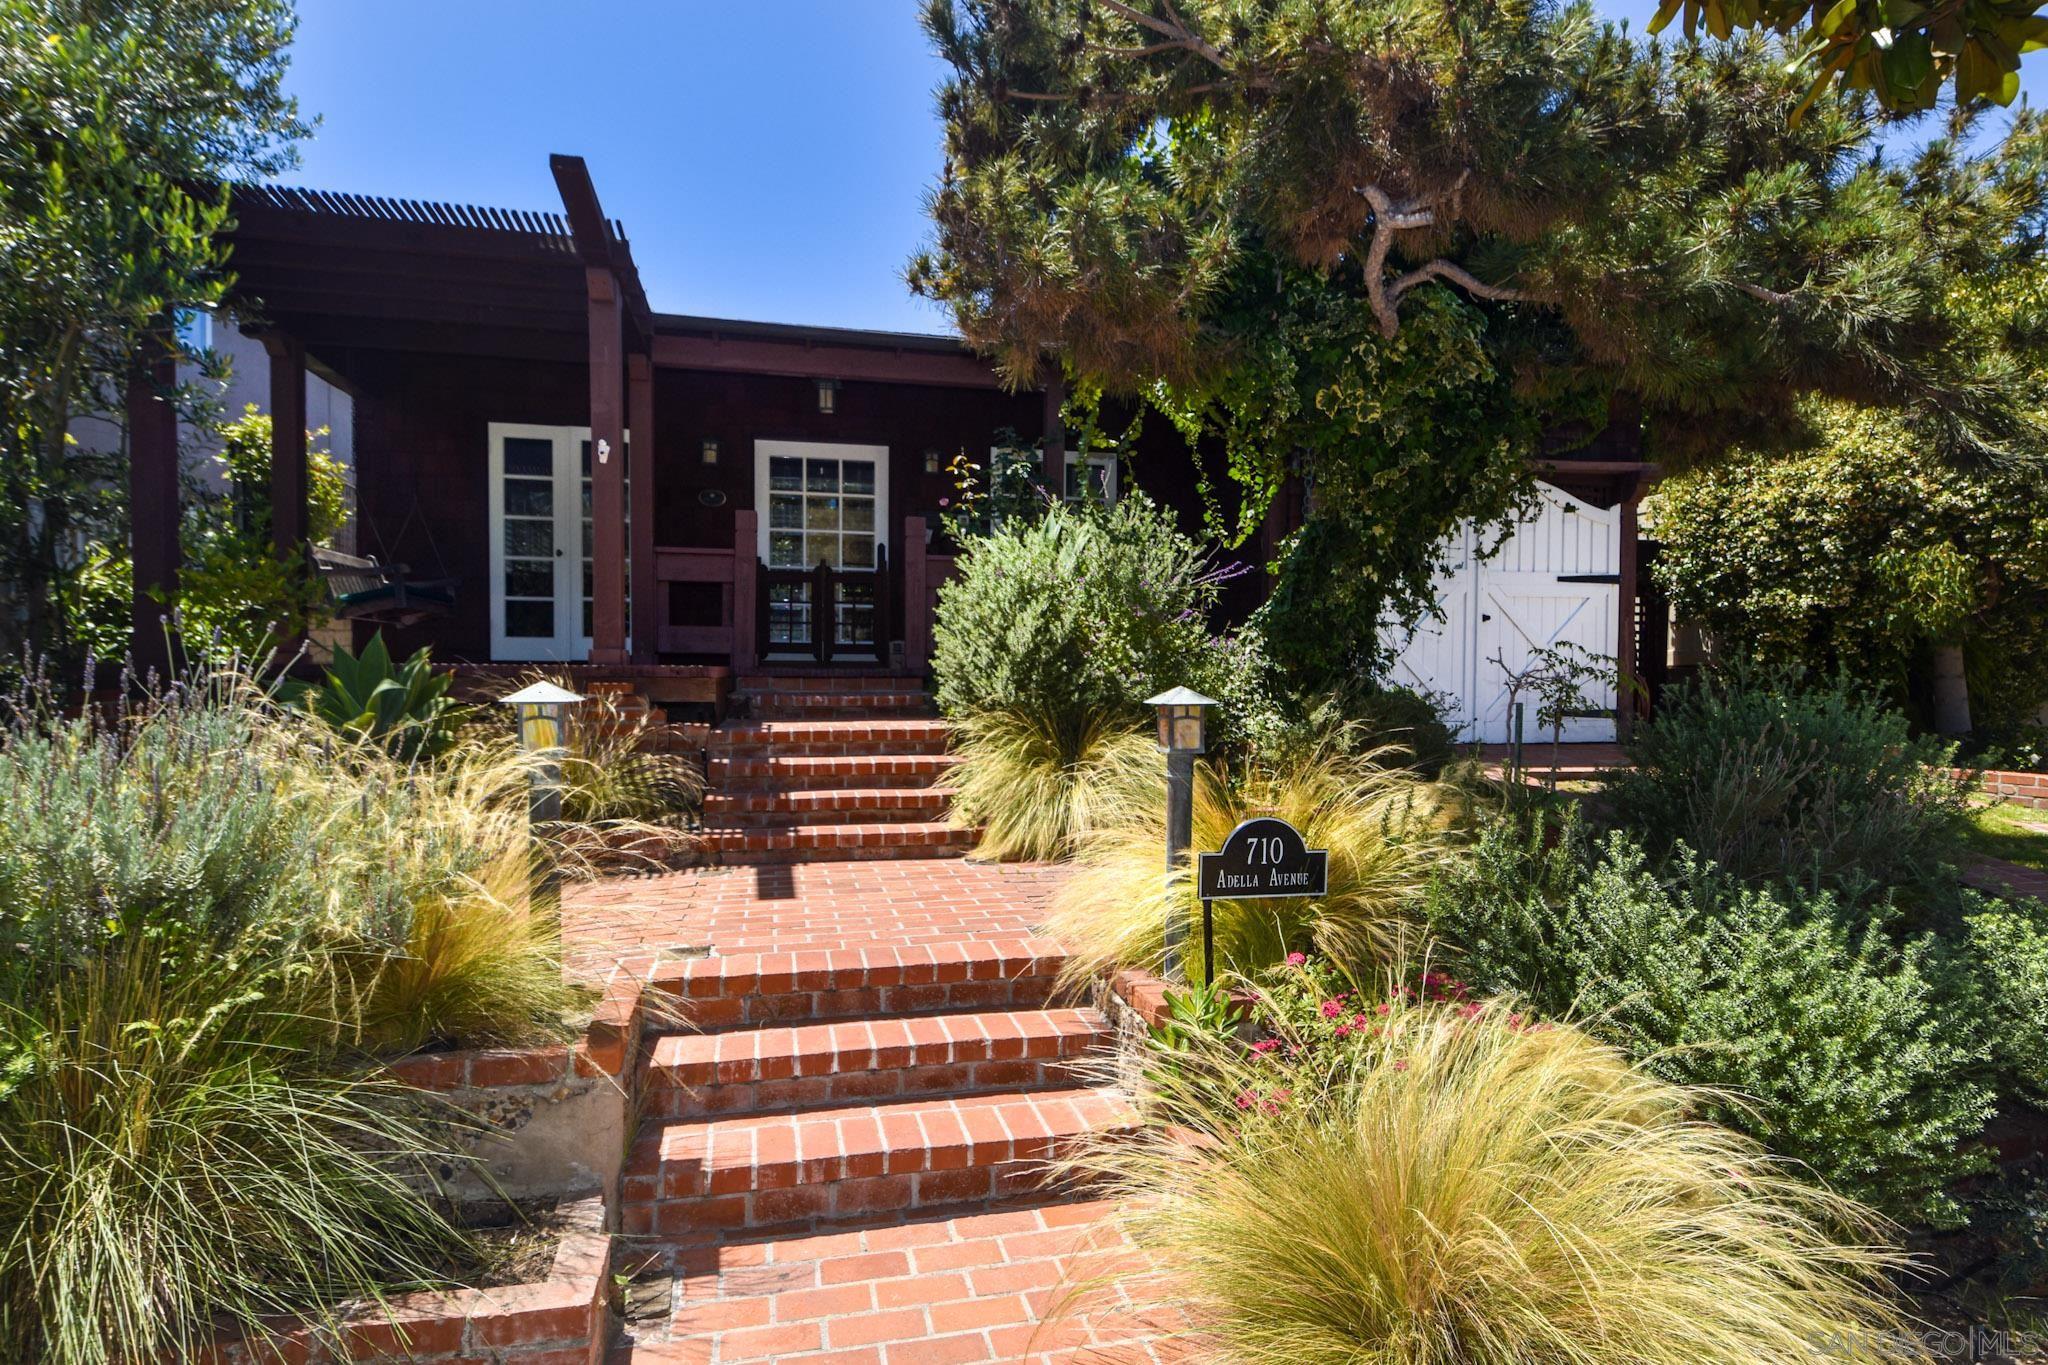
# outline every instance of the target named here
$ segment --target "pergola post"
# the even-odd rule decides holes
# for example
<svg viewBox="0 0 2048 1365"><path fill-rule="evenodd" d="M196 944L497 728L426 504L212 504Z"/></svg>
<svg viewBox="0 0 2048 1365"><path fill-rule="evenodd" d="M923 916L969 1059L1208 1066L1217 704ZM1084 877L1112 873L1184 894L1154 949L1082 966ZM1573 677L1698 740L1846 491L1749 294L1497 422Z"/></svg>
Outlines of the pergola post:
<svg viewBox="0 0 2048 1365"><path fill-rule="evenodd" d="M131 657L136 672L167 678L177 664L172 614L177 592L180 561L180 493L177 410L172 396L176 385L176 360L165 336L153 334L145 338L130 374L125 403L129 442L130 551L132 568Z"/></svg>
<svg viewBox="0 0 2048 1365"><path fill-rule="evenodd" d="M1617 739L1630 738L1642 704L1638 683L1637 624L1640 555L1638 506L1643 490L1639 481L1620 504L1620 533L1618 577L1616 665L1617 678L1616 721Z"/></svg>
<svg viewBox="0 0 2048 1365"><path fill-rule="evenodd" d="M293 561L303 555L308 532L307 397L305 349L302 344L284 332L270 330L261 337L269 356L269 385L271 422L270 519L273 545L280 557Z"/></svg>
<svg viewBox="0 0 2048 1365"><path fill-rule="evenodd" d="M626 662L624 471L625 385L622 299L617 278L609 268L586 268L588 295L592 513L592 640L590 662L616 665ZM651 449L643 463L651 463Z"/></svg>
<svg viewBox="0 0 2048 1365"><path fill-rule="evenodd" d="M627 356L627 418L634 453L626 472L630 483L631 632L633 662L654 663L658 656L660 594L656 590L655 543L657 457L652 362L650 355L636 352Z"/></svg>
<svg viewBox="0 0 2048 1365"><path fill-rule="evenodd" d="M1046 362L1044 373L1042 428L1043 434L1042 477L1048 495L1056 501L1064 498L1066 487L1065 431L1062 416L1065 396L1064 375L1057 362Z"/></svg>

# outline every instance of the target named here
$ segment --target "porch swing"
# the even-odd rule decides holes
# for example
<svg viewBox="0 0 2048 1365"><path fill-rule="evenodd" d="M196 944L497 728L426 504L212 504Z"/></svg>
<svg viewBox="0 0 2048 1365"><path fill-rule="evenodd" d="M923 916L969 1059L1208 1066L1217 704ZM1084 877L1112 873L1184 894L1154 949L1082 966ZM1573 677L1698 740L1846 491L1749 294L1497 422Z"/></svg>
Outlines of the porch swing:
<svg viewBox="0 0 2048 1365"><path fill-rule="evenodd" d="M388 547L372 521L363 517L360 522L368 529L387 558L357 556L316 545L311 551L314 566L327 586L338 620L362 621L375 626L405 627L449 613L455 607L457 579L448 574L429 524L421 522L429 546L444 577L429 579L412 579L408 565L388 560ZM419 510L416 497L397 535L401 542Z"/></svg>

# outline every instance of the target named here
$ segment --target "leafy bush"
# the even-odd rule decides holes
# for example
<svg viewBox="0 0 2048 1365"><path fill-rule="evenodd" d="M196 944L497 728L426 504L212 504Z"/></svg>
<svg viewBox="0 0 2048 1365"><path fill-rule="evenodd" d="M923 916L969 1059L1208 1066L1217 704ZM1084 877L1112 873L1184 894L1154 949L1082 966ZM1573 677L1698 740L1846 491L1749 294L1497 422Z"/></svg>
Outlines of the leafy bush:
<svg viewBox="0 0 2048 1365"><path fill-rule="evenodd" d="M1988 1051L1986 1062L2001 1095L2016 1095L2035 1105L2048 1104L2048 906L2038 901L1991 901L1968 893L1958 932L1944 944L1945 982L1952 1017L1979 1022Z"/></svg>
<svg viewBox="0 0 2048 1365"><path fill-rule="evenodd" d="M1874 1247L1875 1221L1856 1205L1798 1180L1738 1134L1693 1120L1698 1096L1638 1069L1573 1027L1520 1028L1503 1005L1395 1004L1340 1047L1318 1047L1291 1030L1251 1056L1231 1041L1195 1038L1140 1097L1141 1131L1091 1142L1064 1163L1115 1200L1113 1216L1154 1270L1119 1274L1117 1285L1140 1309L1179 1309L1226 1359L1280 1365L1516 1365L1531 1361L1623 1361L1657 1365L1749 1365L1834 1351L1846 1360L1893 1360L1901 1319L1887 1301L1884 1277L1897 1258Z"/></svg>
<svg viewBox="0 0 2048 1365"><path fill-rule="evenodd" d="M1897 1216L1952 1221L1957 1209L1943 1187L1983 1166L1981 1154L1962 1145L1979 1132L1995 1105L1979 1027L1943 988L1950 970L1932 939L1897 946L1878 923L1851 930L1828 893L1790 902L1771 890L1743 889L1683 850L1665 879L1627 836L1614 835L1595 848L1573 829L1549 850L1526 820L1504 820L1483 832L1469 864L1448 868L1430 888L1430 926L1461 949L1461 971L1485 989L1513 991L1550 1018L1573 1017L1666 1080L1722 1092L1708 1110L1840 1188Z"/></svg>
<svg viewBox="0 0 2048 1365"><path fill-rule="evenodd" d="M0 943L0 1201L0 1336L60 1363L182 1358L219 1316L236 1321L416 1283L461 1239L430 1198L446 1117L429 1122L394 1088L362 1079L364 1047L390 1052L424 1041L463 1045L557 1037L584 994L564 979L549 922L525 909L527 771L509 747L466 747L436 765L408 765L368 739L353 740L228 676L190 677L162 697L111 719L62 717L44 693L18 693L0 737Z"/></svg>
<svg viewBox="0 0 2048 1365"><path fill-rule="evenodd" d="M359 656L338 645L320 685L297 692L307 710L346 735L379 743L402 757L435 757L453 745L462 711L448 695L453 674L432 668L429 649L422 647L402 664L395 664L379 630Z"/></svg>
<svg viewBox="0 0 2048 1365"><path fill-rule="evenodd" d="M1087 833L1161 804L1163 797L1162 758L1150 733L1091 720L1076 734L1065 733L1056 720L1011 709L974 714L954 723L953 746L961 761L949 775L955 817L982 828L976 854L995 860L1051 860L1068 856Z"/></svg>
<svg viewBox="0 0 2048 1365"><path fill-rule="evenodd" d="M1656 496L1659 551L1655 571L1681 614L1710 628L1723 648L1739 656L1796 662L1816 671L1846 670L1902 702L1928 642L1961 643L1966 654L1971 713L2001 729L2026 720L2048 696L2048 480L2037 470L1958 469L1927 460L1925 432L1903 415L1814 402L1805 410L1814 440L1804 451L1745 450L1662 483Z"/></svg>
<svg viewBox="0 0 2048 1365"><path fill-rule="evenodd" d="M1669 693L1627 746L1635 767L1618 772L1609 786L1616 818L1656 854L1682 842L1739 880L1833 888L1854 900L1877 888L1906 888L1929 892L1951 886L1966 817L1966 787L1945 775L1953 756L1951 747L1909 734L1905 721L1845 681L1810 686L1798 674L1742 670Z"/></svg>
<svg viewBox="0 0 2048 1365"><path fill-rule="evenodd" d="M1310 846L1329 850L1327 896L1213 903L1217 969L1249 973L1280 961L1289 951L1310 949L1362 970L1396 955L1406 941L1430 875L1449 847L1447 794L1407 769L1384 765L1376 753L1353 755L1333 744L1308 757L1276 768L1254 760L1233 777L1217 765L1197 764L1192 833L1194 848L1219 849L1231 830L1252 815L1276 815L1299 828ZM1159 969L1168 916L1180 915L1188 927L1184 951L1198 975L1202 944L1200 906L1190 871L1163 874L1164 801L1113 825L1091 831L1079 839L1076 873L1060 888L1047 927L1070 950L1068 972L1078 980L1122 964Z"/></svg>
<svg viewBox="0 0 2048 1365"><path fill-rule="evenodd" d="M970 544L957 577L941 589L934 628L933 667L938 705L954 720L998 710L1030 713L1057 727L1065 752L1077 752L1078 737L1088 726L1143 722L1143 699L1180 684L1221 697L1224 660L1212 644L1207 625L1224 574L1208 568L1201 548L1177 529L1172 515L1133 490L1108 509L1054 506L1038 521L1012 521Z"/></svg>
<svg viewBox="0 0 2048 1365"><path fill-rule="evenodd" d="M1343 705L1343 712L1356 724L1365 743L1372 747L1394 746L1406 751L1417 769L1432 777L1457 758L1457 734L1445 717L1441 698L1393 684L1369 689Z"/></svg>

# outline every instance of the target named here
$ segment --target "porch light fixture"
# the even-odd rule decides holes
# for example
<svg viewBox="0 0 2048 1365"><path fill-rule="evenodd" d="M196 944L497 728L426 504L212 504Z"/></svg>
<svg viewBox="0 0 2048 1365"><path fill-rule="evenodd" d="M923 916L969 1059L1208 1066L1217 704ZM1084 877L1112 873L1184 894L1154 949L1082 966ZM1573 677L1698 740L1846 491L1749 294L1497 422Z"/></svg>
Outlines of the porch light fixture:
<svg viewBox="0 0 2048 1365"><path fill-rule="evenodd" d="M816 383L818 411L821 415L833 415L836 411L837 395L841 385L837 379L818 379Z"/></svg>
<svg viewBox="0 0 2048 1365"><path fill-rule="evenodd" d="M704 439L701 444L701 461L703 465L714 466L718 464L720 453L720 443L714 439Z"/></svg>
<svg viewBox="0 0 2048 1365"><path fill-rule="evenodd" d="M935 474L941 471L942 463L940 452L935 448L928 448L923 452L924 470L927 474Z"/></svg>
<svg viewBox="0 0 2048 1365"><path fill-rule="evenodd" d="M1185 687L1177 687L1146 700L1157 711L1158 745L1166 757L1167 801L1166 840L1166 870L1170 877L1187 864L1192 834L1192 813L1195 757L1206 748L1206 709L1216 701ZM1162 975L1169 980L1181 980L1181 946L1188 928L1184 907L1176 896L1166 914Z"/></svg>

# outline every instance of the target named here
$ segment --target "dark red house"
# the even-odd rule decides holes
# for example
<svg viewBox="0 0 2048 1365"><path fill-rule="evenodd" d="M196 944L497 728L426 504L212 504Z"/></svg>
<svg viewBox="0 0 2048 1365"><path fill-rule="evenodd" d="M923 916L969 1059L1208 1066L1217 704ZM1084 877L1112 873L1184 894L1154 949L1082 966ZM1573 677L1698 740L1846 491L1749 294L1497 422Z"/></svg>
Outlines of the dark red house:
<svg viewBox="0 0 2048 1365"><path fill-rule="evenodd" d="M952 566L937 518L955 489L946 465L960 451L981 462L1010 441L1040 462L1048 484L1078 492L1089 478L1112 490L1134 478L1196 525L1193 467L1177 436L1160 428L1128 468L1067 451L1054 392L1006 392L987 364L950 338L720 320L656 312L644 295L623 227L605 217L581 158L552 158L564 212L538 214L268 187L237 189L232 239L237 315L269 353L267 404L274 416L273 524L282 543L304 540L307 374L352 399L357 550L407 566L408 580L446 580L383 625L395 650L431 644L439 658L495 671L548 660L633 682L655 702L718 701L737 676L821 669L924 673L934 593ZM161 630L150 589L175 575L176 501L161 494L176 463L175 434L144 383L132 395L138 643ZM1633 510L1646 472L1639 460L1561 460L1544 477L1586 505L1620 510L1610 648L1631 661L1637 626ZM1281 511L1266 530L1265 547L1290 529Z"/></svg>

